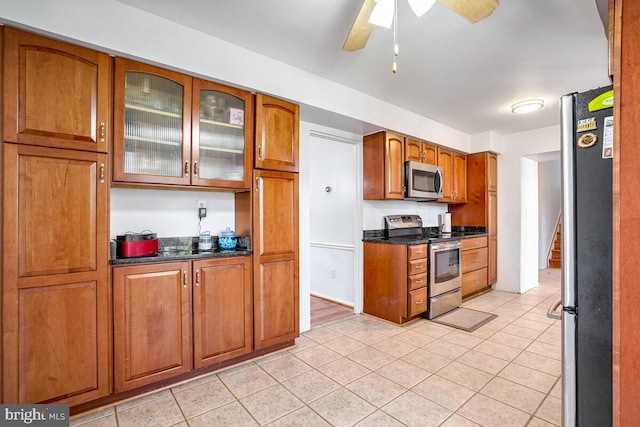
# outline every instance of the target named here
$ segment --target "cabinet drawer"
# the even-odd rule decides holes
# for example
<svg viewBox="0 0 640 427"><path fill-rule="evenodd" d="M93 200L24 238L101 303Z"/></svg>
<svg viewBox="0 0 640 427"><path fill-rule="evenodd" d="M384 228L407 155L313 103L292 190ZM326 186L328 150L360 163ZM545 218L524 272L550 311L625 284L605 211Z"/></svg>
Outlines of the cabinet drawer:
<svg viewBox="0 0 640 427"><path fill-rule="evenodd" d="M416 275L408 277L408 290L412 290L421 288L426 286L427 284L427 277L426 273L422 274Z"/></svg>
<svg viewBox="0 0 640 427"><path fill-rule="evenodd" d="M425 258L421 258L423 259L418 259L409 261L408 266L408 273L409 275L413 275L427 272L427 259Z"/></svg>
<svg viewBox="0 0 640 427"><path fill-rule="evenodd" d="M488 284L487 277L487 268L483 268L478 270L463 274L462 279L462 289L463 297L481 289L487 288Z"/></svg>
<svg viewBox="0 0 640 427"><path fill-rule="evenodd" d="M426 287L411 291L408 294L408 318L426 311L427 309L427 288Z"/></svg>
<svg viewBox="0 0 640 427"><path fill-rule="evenodd" d="M462 254L462 270L463 274L469 272L473 271L478 269L487 267L488 263L488 250L486 247L478 249L463 251Z"/></svg>
<svg viewBox="0 0 640 427"><path fill-rule="evenodd" d="M481 236L483 237L478 237L472 238L462 239L462 251L466 250L478 248L482 247L486 247L488 244L488 240L487 236Z"/></svg>
<svg viewBox="0 0 640 427"><path fill-rule="evenodd" d="M411 260L422 258L426 258L427 256L427 251L428 249L426 244L422 244L420 245L409 245L408 248L408 259Z"/></svg>

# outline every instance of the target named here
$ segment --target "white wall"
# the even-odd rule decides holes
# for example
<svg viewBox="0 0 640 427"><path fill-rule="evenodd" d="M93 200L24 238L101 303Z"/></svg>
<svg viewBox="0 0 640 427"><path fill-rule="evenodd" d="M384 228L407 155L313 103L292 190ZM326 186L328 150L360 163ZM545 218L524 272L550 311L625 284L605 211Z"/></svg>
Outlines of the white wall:
<svg viewBox="0 0 640 427"><path fill-rule="evenodd" d="M201 231L210 231L212 235L218 235L221 230L228 226L235 230L235 219L234 212L235 206L234 195L230 193L143 189L111 188L111 196L110 235L112 239L129 231L138 232L145 230L150 230L158 234L158 237L193 236L198 235L198 201L205 201L207 205L207 217L202 220Z"/></svg>
<svg viewBox="0 0 640 427"><path fill-rule="evenodd" d="M549 249L554 237L555 228L561 208L561 164L559 160L539 162L538 166L539 186L538 184L539 215L539 262L538 266L541 270L547 267Z"/></svg>
<svg viewBox="0 0 640 427"><path fill-rule="evenodd" d="M498 176L498 281L493 288L518 293L524 292L538 283L538 276L537 199L537 191L531 193L537 186L537 165L531 156L560 151L560 126L553 126L531 131L516 133L502 137L502 154L499 159ZM526 230L536 230L533 238Z"/></svg>
<svg viewBox="0 0 640 427"><path fill-rule="evenodd" d="M354 250L355 226L354 221L357 204L357 164L358 146L351 143L314 135L309 140L310 169L309 193L310 203L310 243L311 279L310 288L312 294L327 299L347 305L354 306Z"/></svg>

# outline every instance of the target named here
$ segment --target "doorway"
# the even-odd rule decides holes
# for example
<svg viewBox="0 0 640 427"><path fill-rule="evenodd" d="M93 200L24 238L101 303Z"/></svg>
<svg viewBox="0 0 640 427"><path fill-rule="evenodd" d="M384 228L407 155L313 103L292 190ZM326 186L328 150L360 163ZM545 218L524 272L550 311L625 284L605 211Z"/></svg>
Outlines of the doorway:
<svg viewBox="0 0 640 427"><path fill-rule="evenodd" d="M309 240L311 315L311 327L316 326L321 317L331 312L337 317L345 313L345 306L351 313L358 312L358 302L361 298L360 261L361 245L360 204L361 196L360 183L360 147L361 141L312 131L309 140Z"/></svg>

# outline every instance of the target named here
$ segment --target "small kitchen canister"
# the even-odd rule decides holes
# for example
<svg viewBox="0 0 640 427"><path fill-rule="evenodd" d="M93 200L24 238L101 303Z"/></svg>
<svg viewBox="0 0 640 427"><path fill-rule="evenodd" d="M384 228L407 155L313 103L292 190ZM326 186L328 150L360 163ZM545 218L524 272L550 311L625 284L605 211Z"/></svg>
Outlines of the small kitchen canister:
<svg viewBox="0 0 640 427"><path fill-rule="evenodd" d="M234 231L229 228L231 227L226 227L220 234L218 240L219 247L224 250L231 250L236 248L237 242L237 238Z"/></svg>
<svg viewBox="0 0 640 427"><path fill-rule="evenodd" d="M208 251L212 249L212 237L209 231L205 231L200 234L199 237L198 245L198 249L204 251Z"/></svg>

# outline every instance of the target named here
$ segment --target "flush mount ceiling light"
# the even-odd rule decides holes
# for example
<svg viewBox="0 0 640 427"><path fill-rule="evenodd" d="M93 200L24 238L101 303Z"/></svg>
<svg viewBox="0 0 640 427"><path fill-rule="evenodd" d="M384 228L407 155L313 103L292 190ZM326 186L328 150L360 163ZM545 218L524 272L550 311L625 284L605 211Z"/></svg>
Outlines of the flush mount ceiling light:
<svg viewBox="0 0 640 427"><path fill-rule="evenodd" d="M543 108L545 102L541 99L530 99L528 100L524 100L516 103L511 106L511 112L518 114L524 114L533 112Z"/></svg>

